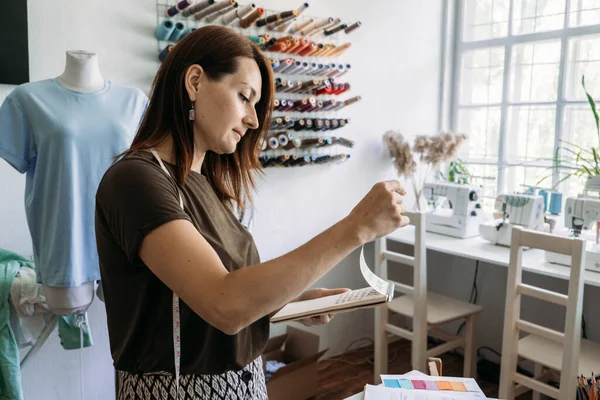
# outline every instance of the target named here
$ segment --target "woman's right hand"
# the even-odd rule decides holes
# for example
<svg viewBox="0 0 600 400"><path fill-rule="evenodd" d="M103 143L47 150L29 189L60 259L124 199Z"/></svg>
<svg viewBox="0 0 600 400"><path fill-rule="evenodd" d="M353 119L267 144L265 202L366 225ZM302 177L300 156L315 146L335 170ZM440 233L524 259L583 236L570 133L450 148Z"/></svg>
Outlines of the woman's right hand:
<svg viewBox="0 0 600 400"><path fill-rule="evenodd" d="M390 233L401 227L406 226L410 221L408 217L404 216L403 196L407 193L397 179L376 183L369 192L354 208L348 217L349 221L354 224L361 241L363 244L374 240Z"/></svg>

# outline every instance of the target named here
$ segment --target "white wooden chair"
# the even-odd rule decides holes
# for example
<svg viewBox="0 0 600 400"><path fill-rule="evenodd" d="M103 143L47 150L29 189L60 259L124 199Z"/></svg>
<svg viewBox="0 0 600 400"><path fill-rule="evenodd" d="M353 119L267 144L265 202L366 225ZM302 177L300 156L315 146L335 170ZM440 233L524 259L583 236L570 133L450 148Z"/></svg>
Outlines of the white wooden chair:
<svg viewBox="0 0 600 400"><path fill-rule="evenodd" d="M375 309L375 358L374 362L375 382L380 383L380 374L387 374L388 360L388 332L411 341L412 352L411 357L412 368L427 373L427 359L457 348L464 348L464 376L474 377L476 369L476 356L474 334L474 323L476 314L482 309L478 306L427 291L427 277L425 231L425 213L406 213L415 229L414 256L387 251L386 238L378 239L375 244L375 272L384 279L388 279L388 261L394 261L414 267L414 277L413 286L395 282L396 291L405 294ZM464 337L453 335L438 328L443 323L464 319L466 328ZM389 311L412 318L412 331L390 324L388 318ZM427 350L428 334L446 342L431 349Z"/></svg>
<svg viewBox="0 0 600 400"><path fill-rule="evenodd" d="M580 374L587 376L600 367L600 345L580 338L584 282L583 269L585 257L585 241L581 239L562 237L513 227L512 232L507 286L499 393L499 398L510 400L521 394L530 390L534 391L533 399L540 399L540 393L555 399L566 400L574 399L576 395L576 377ZM571 256L571 270L567 295L551 291L522 283L522 270L521 259L523 247L541 249ZM533 297L566 307L565 332L560 332L520 319L521 295ZM534 379L516 372L519 357L532 361L535 365ZM560 372L560 390L543 382L546 376L553 371ZM519 339L520 331L528 334Z"/></svg>

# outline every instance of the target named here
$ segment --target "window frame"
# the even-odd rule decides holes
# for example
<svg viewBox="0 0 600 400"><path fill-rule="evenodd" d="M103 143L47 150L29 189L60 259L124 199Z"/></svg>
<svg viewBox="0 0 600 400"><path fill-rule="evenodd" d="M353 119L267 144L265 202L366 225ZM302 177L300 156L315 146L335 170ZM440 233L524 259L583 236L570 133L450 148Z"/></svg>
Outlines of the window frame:
<svg viewBox="0 0 600 400"><path fill-rule="evenodd" d="M569 100L565 98L566 81L565 73L569 67L567 54L570 39L592 35L600 35L600 24L583 26L569 27L569 23L571 0L565 0L564 28L557 30L517 35L512 34L513 22L514 0L509 0L508 27L507 36L475 41L463 41L464 0L445 0L443 8L444 22L442 29L442 64L441 69L440 130L447 126L453 131L458 131L458 118L460 109L491 107L500 107L500 118L498 150L496 161L466 157L462 160L468 165L488 165L497 168L496 187L496 196L504 191L505 183L505 169L511 167L548 167L548 163L527 161L523 162L507 161L507 122L510 106L556 105L556 109L553 151L552 157L560 146L560 140L563 136L563 120L566 106L574 105L590 105L584 100ZM533 101L521 102L508 102L513 47L518 45L539 42L545 40L560 40L561 46L558 77L558 89L556 101L540 102ZM460 105L461 71L461 64L464 52L501 46L504 50L504 60L502 98L500 103ZM560 179L560 172L553 169L551 187L555 187ZM445 61L445 52L450 53L450 60Z"/></svg>

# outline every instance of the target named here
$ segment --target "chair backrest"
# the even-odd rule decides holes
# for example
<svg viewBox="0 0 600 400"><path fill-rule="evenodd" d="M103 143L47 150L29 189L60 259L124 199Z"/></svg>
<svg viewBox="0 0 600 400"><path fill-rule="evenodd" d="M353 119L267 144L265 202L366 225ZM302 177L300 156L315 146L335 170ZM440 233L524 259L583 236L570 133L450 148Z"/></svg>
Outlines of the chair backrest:
<svg viewBox="0 0 600 400"><path fill-rule="evenodd" d="M576 392L576 378L578 371L584 279L583 270L585 259L585 241L578 238L561 237L536 231L527 230L513 226L512 231L506 298L502 354L500 388L499 398L513 398L514 389L513 381L552 397L563 399L571 399ZM518 357L518 348L519 332L524 332L558 342L563 344L563 355L561 371L560 391L516 372ZM568 294L566 295L522 283L522 253L524 248L541 249L571 256L571 265ZM520 319L521 295L533 297L566 307L565 332L560 332Z"/></svg>
<svg viewBox="0 0 600 400"><path fill-rule="evenodd" d="M388 279L388 261L397 262L414 267L413 286L393 281L395 285L395 291L406 295L410 295L414 298L413 323L412 333L403 337L410 337L413 342L413 348L422 348L413 355L413 368L425 371L425 361L427 330L427 279L425 234L426 220L426 214L418 212L414 213L406 212L405 216L409 217L410 225L414 226L415 237L414 248L414 256L408 255L387 250L386 238L379 238L375 244L375 272L384 279ZM398 327L398 332L405 331Z"/></svg>
<svg viewBox="0 0 600 400"><path fill-rule="evenodd" d="M406 212L404 215L410 219L410 225L414 227L415 234L414 249L414 257L404 254L387 250L387 244L386 237L381 238L376 241L375 246L376 259L375 264L375 272L380 276L389 280L388 275L388 261L392 261L414 267L414 277L412 286L394 281L396 291L404 294L408 294L412 295L416 298L426 298L427 277L426 272L426 254L425 237L426 217L424 213L416 212Z"/></svg>

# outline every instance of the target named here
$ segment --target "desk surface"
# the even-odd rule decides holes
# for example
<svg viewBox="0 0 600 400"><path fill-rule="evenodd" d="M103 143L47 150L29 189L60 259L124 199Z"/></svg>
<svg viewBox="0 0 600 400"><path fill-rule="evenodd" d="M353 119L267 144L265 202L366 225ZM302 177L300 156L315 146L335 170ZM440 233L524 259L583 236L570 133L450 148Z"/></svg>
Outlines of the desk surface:
<svg viewBox="0 0 600 400"><path fill-rule="evenodd" d="M510 249L506 247L495 245L478 236L466 239L461 239L430 232L426 232L426 245L427 249L466 258L479 260L483 262L495 264L508 267L510 255ZM570 275L570 267L546 262L543 250L532 249L523 252L523 269L543 275L568 280ZM409 244L414 244L414 226L406 226L388 235L388 240ZM584 270L585 284L600 287L600 273Z"/></svg>

